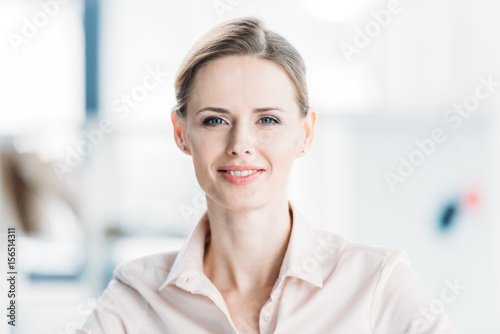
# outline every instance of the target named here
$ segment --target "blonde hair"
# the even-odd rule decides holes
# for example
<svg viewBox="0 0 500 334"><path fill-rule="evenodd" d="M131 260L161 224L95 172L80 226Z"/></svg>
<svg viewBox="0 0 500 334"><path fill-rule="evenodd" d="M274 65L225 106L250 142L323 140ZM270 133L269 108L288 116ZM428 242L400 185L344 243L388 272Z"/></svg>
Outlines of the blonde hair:
<svg viewBox="0 0 500 334"><path fill-rule="evenodd" d="M193 46L184 60L177 75L175 83L175 92L177 101L176 110L179 117L185 117L187 113L187 104L193 89L195 75L200 68L209 62L226 56L237 55L249 55L272 61L284 68L290 77L296 89L297 102L303 116L307 115L309 104L306 80L306 67L303 59L297 50L282 36L265 28L262 21L254 17L243 17L224 22L214 27L201 37Z"/></svg>

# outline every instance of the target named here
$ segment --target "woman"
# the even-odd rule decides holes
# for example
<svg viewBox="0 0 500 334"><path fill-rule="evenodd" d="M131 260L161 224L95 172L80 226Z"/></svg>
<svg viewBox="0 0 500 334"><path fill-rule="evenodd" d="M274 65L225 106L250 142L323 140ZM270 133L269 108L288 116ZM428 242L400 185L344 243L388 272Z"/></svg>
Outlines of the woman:
<svg viewBox="0 0 500 334"><path fill-rule="evenodd" d="M422 285L410 265L407 255L401 250L354 244L336 234L312 228L287 197L287 183L293 160L304 155L312 143L316 114L309 105L304 62L298 51L281 36L266 29L260 20L253 18L239 18L219 25L203 36L189 52L178 74L175 85L178 105L172 113L175 141L183 152L192 156L197 179L206 194L207 209L180 252L154 254L117 266L114 277L101 297L98 305L79 333L354 333L456 333L442 311L435 308L432 297Z"/></svg>

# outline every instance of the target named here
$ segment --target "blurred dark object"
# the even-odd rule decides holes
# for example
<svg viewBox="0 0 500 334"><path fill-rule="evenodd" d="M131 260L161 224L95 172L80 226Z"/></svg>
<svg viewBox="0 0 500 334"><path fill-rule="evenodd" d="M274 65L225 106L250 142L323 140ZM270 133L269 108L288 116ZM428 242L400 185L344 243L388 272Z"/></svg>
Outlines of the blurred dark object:
<svg viewBox="0 0 500 334"><path fill-rule="evenodd" d="M6 222L8 226L14 226L23 245L23 251L19 255L19 265L31 280L49 279L76 279L81 275L86 261L85 250L85 233L80 214L77 209L77 193L72 186L72 178L66 178L64 182L59 180L54 172L53 165L42 161L35 150L24 150L18 147L20 143L15 140L22 140L29 147L35 147L36 138L14 138L0 141L0 214L1 222Z"/></svg>
<svg viewBox="0 0 500 334"><path fill-rule="evenodd" d="M459 210L458 203L455 201L451 201L453 202L448 203L443 209L440 220L440 224L439 225L441 230L446 230L451 228L455 222L456 221Z"/></svg>
<svg viewBox="0 0 500 334"><path fill-rule="evenodd" d="M5 208L9 210L11 214L9 225L18 226L26 235L37 235L50 228L48 221L52 215L47 211L51 209L44 204L47 200L56 201L65 206L69 207L75 216L79 216L75 197L69 189L68 185L63 182L59 182L57 178L54 174L50 163L43 163L35 153L19 153L13 145L11 140L0 143L0 176L2 180L3 189L1 189L5 198ZM6 218L2 216L2 221Z"/></svg>

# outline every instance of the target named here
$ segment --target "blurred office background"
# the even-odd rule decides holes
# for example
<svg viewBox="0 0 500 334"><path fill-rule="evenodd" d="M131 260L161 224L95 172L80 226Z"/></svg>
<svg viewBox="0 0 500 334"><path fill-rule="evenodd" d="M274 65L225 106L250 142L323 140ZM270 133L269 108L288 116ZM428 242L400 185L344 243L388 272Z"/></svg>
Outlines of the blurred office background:
<svg viewBox="0 0 500 334"><path fill-rule="evenodd" d="M289 186L290 198L313 226L338 232L354 241L406 249L421 280L441 304L461 333L491 334L500 332L500 74L500 5L496 0L342 1L193 0L189 1L133 0L0 0L0 210L2 245L6 239L6 226L16 226L18 239L18 324L8 334L69 333L84 321L118 263L150 253L178 249L205 209L204 196L197 184L190 157L180 152L173 140L170 111L174 104L173 82L178 66L192 44L208 29L226 19L254 14L294 44L306 60L311 103L318 113L314 145L305 157L296 161ZM449 281L463 286L452 303L439 300ZM0 252L1 262L6 263L6 251Z"/></svg>

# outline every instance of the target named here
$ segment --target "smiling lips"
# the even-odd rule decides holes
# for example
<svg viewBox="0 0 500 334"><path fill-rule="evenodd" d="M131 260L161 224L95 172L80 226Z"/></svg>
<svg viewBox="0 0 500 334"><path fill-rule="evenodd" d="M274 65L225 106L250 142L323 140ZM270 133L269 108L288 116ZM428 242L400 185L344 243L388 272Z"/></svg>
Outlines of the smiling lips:
<svg viewBox="0 0 500 334"><path fill-rule="evenodd" d="M239 166L235 165L231 165L229 166L223 166L218 169L219 174L227 181L234 185L241 186L250 184L257 180L266 170L257 166L243 165Z"/></svg>

